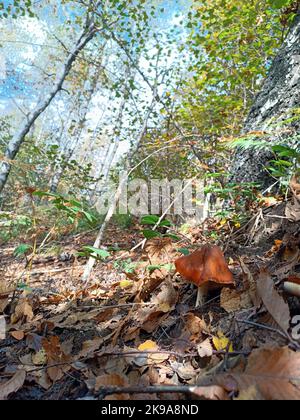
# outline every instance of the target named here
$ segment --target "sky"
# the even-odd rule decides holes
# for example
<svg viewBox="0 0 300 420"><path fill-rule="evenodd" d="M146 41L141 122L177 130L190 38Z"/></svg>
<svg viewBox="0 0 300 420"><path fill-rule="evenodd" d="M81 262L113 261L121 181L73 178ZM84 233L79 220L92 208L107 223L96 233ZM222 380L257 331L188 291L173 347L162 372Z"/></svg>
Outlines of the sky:
<svg viewBox="0 0 300 420"><path fill-rule="evenodd" d="M34 98L35 94L33 84L34 80L30 80L30 74L28 78L28 68L26 71L26 63L33 61L38 56L44 43L47 37L46 30L54 24L61 23L66 19L65 13L62 6L57 1L57 15L54 17L50 15L47 2L39 1L39 19L26 17L19 18L10 22L12 35L11 37L5 36L0 40L0 107L4 100L12 97L15 98L21 97ZM158 0L158 10L164 8L164 12L160 14L158 21L157 19L158 28L166 29L166 26L173 27L181 21L182 17L188 6L188 0ZM75 16L73 10L68 10L68 17ZM13 0L4 0L5 5L13 3ZM0 28L3 23L0 19ZM29 45L31 43L36 45Z"/></svg>

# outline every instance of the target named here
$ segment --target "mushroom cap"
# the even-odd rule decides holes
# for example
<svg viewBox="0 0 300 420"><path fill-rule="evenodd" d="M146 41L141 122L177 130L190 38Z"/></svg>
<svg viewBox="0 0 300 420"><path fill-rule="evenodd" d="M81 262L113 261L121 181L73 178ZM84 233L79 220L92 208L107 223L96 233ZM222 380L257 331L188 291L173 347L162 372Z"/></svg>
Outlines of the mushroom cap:
<svg viewBox="0 0 300 420"><path fill-rule="evenodd" d="M221 286L232 285L234 284L234 280L233 275L229 269L222 250L218 246L206 245L197 251L189 255L180 258L175 261L176 271L189 282L193 283L199 287L206 283L211 282Z"/></svg>

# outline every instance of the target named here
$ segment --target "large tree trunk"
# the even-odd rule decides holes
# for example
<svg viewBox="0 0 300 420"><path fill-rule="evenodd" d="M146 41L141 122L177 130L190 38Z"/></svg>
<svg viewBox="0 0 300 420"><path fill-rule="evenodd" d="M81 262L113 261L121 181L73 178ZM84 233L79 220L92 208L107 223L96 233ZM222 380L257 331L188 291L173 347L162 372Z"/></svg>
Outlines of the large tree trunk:
<svg viewBox="0 0 300 420"><path fill-rule="evenodd" d="M245 133L256 131L270 131L270 123L273 127L277 122L290 118L294 109L300 106L300 10L285 41L279 51L273 63L268 76L260 93L257 97L245 124ZM238 149L235 155L232 169L233 177L233 181L237 183L246 182L259 182L264 189L275 183L266 169L267 162L273 157L269 152L251 148L252 149ZM270 143L277 138L275 132L270 138ZM294 130L299 132L299 124L294 124Z"/></svg>
<svg viewBox="0 0 300 420"><path fill-rule="evenodd" d="M79 54L93 37L97 33L93 23L88 27L87 27L79 38L73 50L70 52L64 65L61 73L51 91L36 107L22 123L19 131L14 136L9 143L5 152L3 161L0 167L0 193L1 193L5 185L11 170L12 160L14 160L27 135L33 126L38 117L46 110L63 86L64 82L70 71L74 62Z"/></svg>

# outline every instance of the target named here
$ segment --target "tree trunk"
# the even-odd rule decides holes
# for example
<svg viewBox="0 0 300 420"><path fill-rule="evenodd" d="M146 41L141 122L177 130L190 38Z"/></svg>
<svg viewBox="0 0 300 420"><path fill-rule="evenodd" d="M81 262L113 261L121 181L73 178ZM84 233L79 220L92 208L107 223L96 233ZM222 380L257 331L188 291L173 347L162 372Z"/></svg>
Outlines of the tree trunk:
<svg viewBox="0 0 300 420"><path fill-rule="evenodd" d="M49 94L45 97L43 101L36 106L35 110L31 112L23 122L19 131L14 136L9 143L5 152L3 161L0 167L0 193L1 193L7 181L11 169L12 163L25 139L38 117L43 113L62 88L63 84L71 69L74 62L79 54L93 37L95 35L96 31L93 24L86 28L78 40L73 50L69 54L61 73L56 83Z"/></svg>
<svg viewBox="0 0 300 420"><path fill-rule="evenodd" d="M276 123L290 118L294 109L300 106L300 10L285 41L279 51L272 65L268 76L261 91L257 97L245 123L245 133L268 130L266 131L270 132L271 124L274 125L274 133L269 136L271 142L276 139ZM266 169L266 165L273 156L271 152L252 148L250 149L238 149L235 155L232 169L233 181L237 183L248 182L258 182L264 189L274 184L274 180L270 175ZM293 126L294 131L299 131L299 123Z"/></svg>
<svg viewBox="0 0 300 420"><path fill-rule="evenodd" d="M80 143L81 138L85 125L91 102L95 93L100 74L100 68L96 68L88 79L90 85L87 91L86 96L83 101L83 105L80 111L80 115L75 129L71 135L71 143L66 153L65 161L57 170L55 174L54 174L50 183L50 190L52 193L56 193L60 182L63 176L65 171L68 164L72 158L76 150Z"/></svg>

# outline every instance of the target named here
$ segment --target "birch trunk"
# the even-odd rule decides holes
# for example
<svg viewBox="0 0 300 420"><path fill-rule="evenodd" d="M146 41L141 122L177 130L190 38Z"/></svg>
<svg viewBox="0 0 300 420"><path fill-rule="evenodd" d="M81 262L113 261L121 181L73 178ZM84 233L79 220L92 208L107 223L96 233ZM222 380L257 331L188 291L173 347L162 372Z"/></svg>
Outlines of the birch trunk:
<svg viewBox="0 0 300 420"><path fill-rule="evenodd" d="M51 103L58 93L58 92L62 90L63 84L71 69L78 55L85 47L94 36L96 32L94 25L92 23L81 35L72 51L69 54L56 83L53 87L49 94L45 97L43 101L37 105L35 109L28 115L21 125L20 130L16 133L8 144L0 168L0 193L2 192L5 186L12 167L12 162L16 156L27 135L37 119L47 108Z"/></svg>
<svg viewBox="0 0 300 420"><path fill-rule="evenodd" d="M71 159L79 144L84 129L87 116L89 109L89 107L96 89L100 71L98 68L91 77L91 83L90 88L87 93L87 96L84 101L84 105L81 111L81 115L76 128L72 134L72 141L70 146L67 151L66 156L65 163L60 166L57 171L52 178L50 190L53 194L57 191L60 181L64 173L68 163Z"/></svg>
<svg viewBox="0 0 300 420"><path fill-rule="evenodd" d="M117 208L118 204L123 192L126 187L127 180L125 177L120 183L117 190L112 203L95 241L94 246L95 248L99 248L99 247L102 242L105 231ZM134 155L138 149L143 138L146 133L149 118L152 112L155 103L155 99L154 99L145 117L143 125L138 136L137 141L134 148L131 152L128 157L128 166L130 165ZM95 258L90 257L88 261L82 278L86 285L89 280L92 270L96 261ZM129 171L128 177L131 172Z"/></svg>

